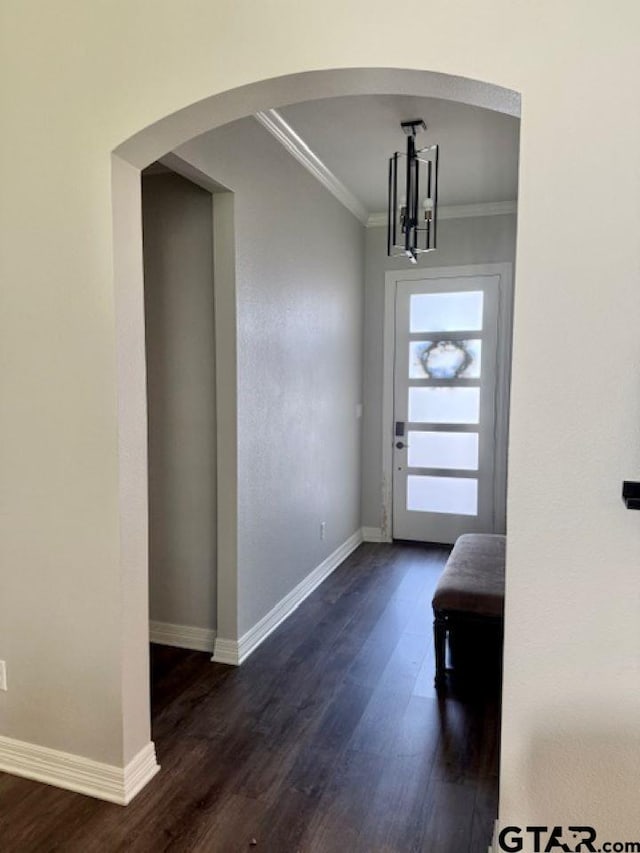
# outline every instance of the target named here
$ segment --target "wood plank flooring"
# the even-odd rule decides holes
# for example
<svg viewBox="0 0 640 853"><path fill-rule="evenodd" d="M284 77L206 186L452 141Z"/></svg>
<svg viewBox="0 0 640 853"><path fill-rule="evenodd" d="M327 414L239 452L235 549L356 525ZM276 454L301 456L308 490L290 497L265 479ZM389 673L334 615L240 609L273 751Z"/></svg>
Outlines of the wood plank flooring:
<svg viewBox="0 0 640 853"><path fill-rule="evenodd" d="M496 809L500 684L482 679L459 685L442 700L434 695L430 597L449 550L440 546L363 544L239 669L211 663L207 654L152 646L152 692L153 734L162 770L126 809L0 773L0 849L6 853L137 851L141 853L176 851L291 853L485 853L491 837Z"/></svg>

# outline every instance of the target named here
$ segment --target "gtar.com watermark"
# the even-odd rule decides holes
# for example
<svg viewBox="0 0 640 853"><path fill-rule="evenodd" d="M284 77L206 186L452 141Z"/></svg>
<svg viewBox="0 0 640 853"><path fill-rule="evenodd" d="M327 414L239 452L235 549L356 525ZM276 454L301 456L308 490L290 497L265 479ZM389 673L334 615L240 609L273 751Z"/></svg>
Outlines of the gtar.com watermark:
<svg viewBox="0 0 640 853"><path fill-rule="evenodd" d="M588 826L552 826L529 826L525 827L507 826L500 830L497 837L498 850L507 853L521 853L525 851L532 853L582 853L640 853L640 841L598 841L596 828Z"/></svg>

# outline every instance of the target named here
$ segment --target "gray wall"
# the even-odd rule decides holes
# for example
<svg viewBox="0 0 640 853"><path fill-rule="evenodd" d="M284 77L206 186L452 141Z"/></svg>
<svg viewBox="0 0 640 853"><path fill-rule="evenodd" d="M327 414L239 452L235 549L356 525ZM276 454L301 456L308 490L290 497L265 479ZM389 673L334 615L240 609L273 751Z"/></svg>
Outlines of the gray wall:
<svg viewBox="0 0 640 853"><path fill-rule="evenodd" d="M409 264L400 258L388 258L386 252L386 228L367 228L366 239L364 381L362 508L362 524L366 527L380 528L382 520L382 405L383 359L384 302L385 274L388 270L403 269ZM516 227L516 215L501 215L480 217L442 220L438 226L438 249L420 258L418 267L441 267L515 261Z"/></svg>
<svg viewBox="0 0 640 853"><path fill-rule="evenodd" d="M142 177L149 450L149 524L150 619L159 621L215 629L216 603L216 437L212 195L179 176L169 173Z"/></svg>
<svg viewBox="0 0 640 853"><path fill-rule="evenodd" d="M241 636L312 570L360 527L361 422L355 415L362 391L364 228L251 117L215 130L181 147L175 153L235 193L237 323L238 489L238 629ZM320 539L320 523L326 521L326 539Z"/></svg>

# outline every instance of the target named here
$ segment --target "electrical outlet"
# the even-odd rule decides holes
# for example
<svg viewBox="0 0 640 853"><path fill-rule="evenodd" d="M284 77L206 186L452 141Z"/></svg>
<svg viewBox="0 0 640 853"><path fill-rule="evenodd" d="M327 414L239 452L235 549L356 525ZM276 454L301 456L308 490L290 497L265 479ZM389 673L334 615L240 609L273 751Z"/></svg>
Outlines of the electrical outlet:
<svg viewBox="0 0 640 853"><path fill-rule="evenodd" d="M6 691L7 689L6 664L5 661L0 661L0 690Z"/></svg>
<svg viewBox="0 0 640 853"><path fill-rule="evenodd" d="M320 539L323 540L326 538L326 522L322 521L320 525Z"/></svg>

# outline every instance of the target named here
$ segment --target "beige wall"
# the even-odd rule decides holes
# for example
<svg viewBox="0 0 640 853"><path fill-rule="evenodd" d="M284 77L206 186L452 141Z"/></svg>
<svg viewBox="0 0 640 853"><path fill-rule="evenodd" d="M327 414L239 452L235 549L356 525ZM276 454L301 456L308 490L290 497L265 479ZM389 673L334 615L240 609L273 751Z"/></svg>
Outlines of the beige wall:
<svg viewBox="0 0 640 853"><path fill-rule="evenodd" d="M212 194L175 174L155 174L143 177L142 193L149 440L149 583L151 620L212 629L216 628L216 425Z"/></svg>
<svg viewBox="0 0 640 853"><path fill-rule="evenodd" d="M640 634L638 576L640 533L637 516L623 509L619 495L621 478L635 476L640 466L640 387L636 366L640 361L640 207L638 150L640 146L640 9L634 0L609 4L457 0L437 6L414 3L409 10L412 25L400 39L389 38L389 6L381 0L255 3L220 0L216 4L152 2L91 4L68 0L55 4L6 0L1 9L0 90L4 130L0 139L0 245L2 300L0 315L0 472L1 657L7 660L10 690L0 695L0 732L119 764L149 737L141 694L143 658L129 668L130 638L140 624L145 590L140 530L128 531L118 508L126 487L124 445L118 441L119 388L132 361L116 351L116 306L120 339L124 320L121 276L138 274L142 259L113 255L110 151L142 128L217 92L294 72L346 67L422 68L500 84L523 94L510 465L505 702L501 764L501 814L506 822L586 821L600 826L603 838L638 836ZM142 166L177 144L174 130L181 117L162 127ZM211 126L210 117L197 111L191 128ZM134 488L125 495L144 509L140 492ZM133 177L125 166L116 180ZM114 268L120 302L114 301Z"/></svg>
<svg viewBox="0 0 640 853"><path fill-rule="evenodd" d="M238 635L245 633L330 554L360 527L361 421L355 416L362 392L364 229L253 117L212 131L177 149L180 157L234 192L236 241L238 490ZM320 523L326 524L324 540L320 538Z"/></svg>

